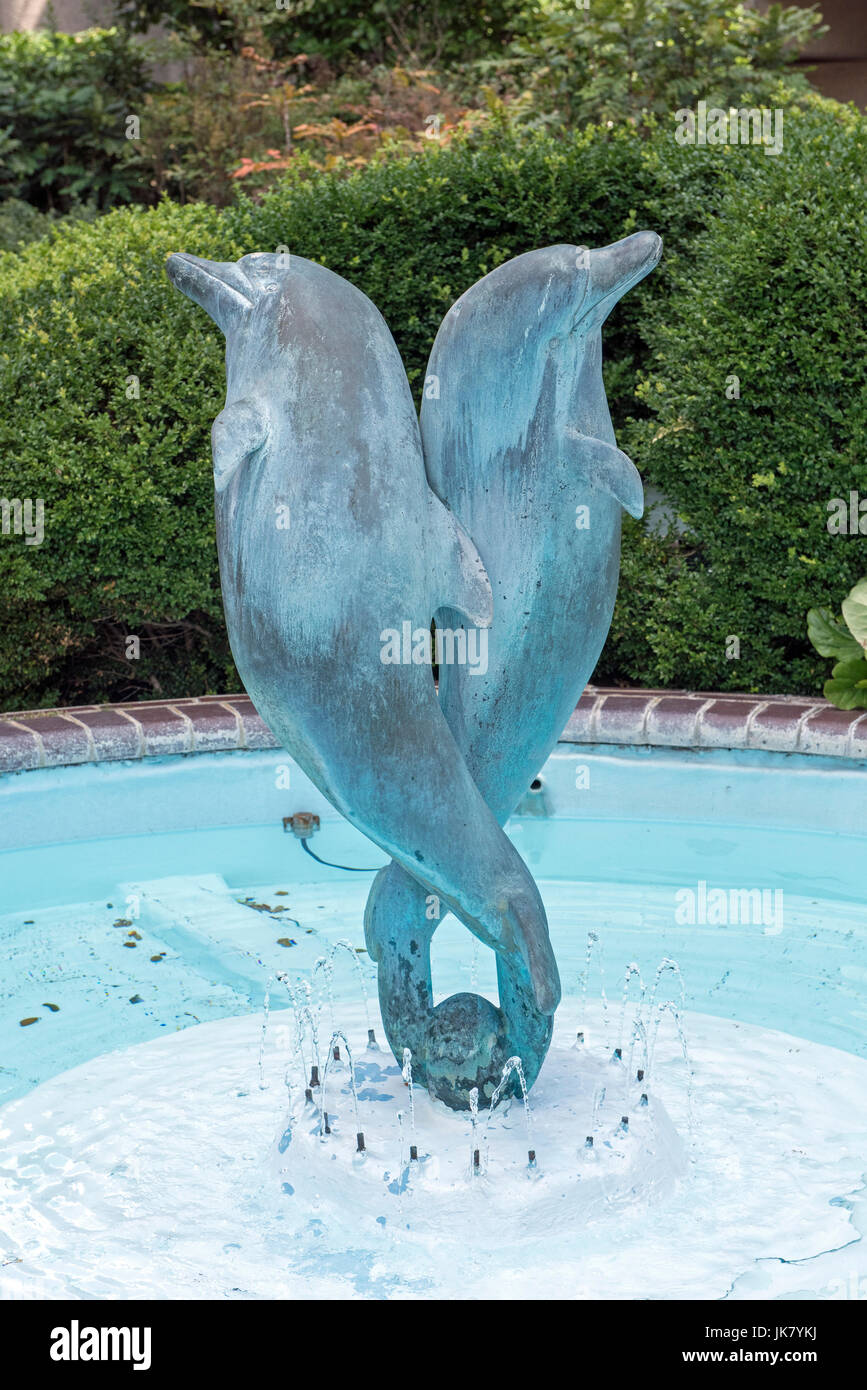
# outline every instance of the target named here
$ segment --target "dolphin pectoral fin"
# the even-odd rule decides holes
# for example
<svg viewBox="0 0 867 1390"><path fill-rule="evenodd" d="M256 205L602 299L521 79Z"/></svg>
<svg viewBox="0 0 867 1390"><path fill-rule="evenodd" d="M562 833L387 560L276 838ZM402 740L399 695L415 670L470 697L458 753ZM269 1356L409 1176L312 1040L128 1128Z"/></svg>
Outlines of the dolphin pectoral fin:
<svg viewBox="0 0 867 1390"><path fill-rule="evenodd" d="M166 264L166 273L175 286L206 311L225 334L236 319L254 303L255 291L240 267L235 262L214 262L182 252L171 254Z"/></svg>
<svg viewBox="0 0 867 1390"><path fill-rule="evenodd" d="M567 438L575 453L575 460L581 472L593 483L611 494L631 516L637 519L643 515L644 503L642 480L632 460L616 446L599 439L581 434L577 431L567 430Z"/></svg>
<svg viewBox="0 0 867 1390"><path fill-rule="evenodd" d="M224 490L240 465L260 448L268 437L270 430L269 417L264 403L250 398L235 400L227 405L214 421L211 432L215 487L217 492Z"/></svg>
<svg viewBox="0 0 867 1390"><path fill-rule="evenodd" d="M435 557L436 572L432 612L441 607L454 609L464 615L470 623L481 628L489 627L493 618L493 599L490 581L481 558L472 539L453 514L434 493L430 491L432 534L432 553Z"/></svg>

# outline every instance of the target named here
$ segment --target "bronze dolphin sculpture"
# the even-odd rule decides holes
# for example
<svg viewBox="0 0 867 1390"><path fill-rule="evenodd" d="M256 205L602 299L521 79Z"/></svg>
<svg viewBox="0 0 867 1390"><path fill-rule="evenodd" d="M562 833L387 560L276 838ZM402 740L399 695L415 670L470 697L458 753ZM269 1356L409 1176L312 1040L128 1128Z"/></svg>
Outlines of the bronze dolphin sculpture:
<svg viewBox="0 0 867 1390"><path fill-rule="evenodd" d="M224 605L233 656L250 697L271 730L335 807L395 860L425 898L433 896L498 953L520 962L521 979L529 979L534 1008L548 1018L559 1002L559 981L541 900L531 875L479 792L439 704L430 665L384 662L383 637L407 624L413 634L427 630L436 611L458 612L462 623L484 629L491 619L491 588L474 544L426 480L418 419L400 356L383 318L362 292L329 270L302 257L259 253L221 264L177 252L166 265L173 283L209 313L226 336L227 401L212 430L217 540ZM456 996L451 1029L437 1029L438 1058L425 1074L435 1092L453 1104L477 1078L465 1059L464 996ZM417 983L401 957L384 967L390 986L412 995Z"/></svg>
<svg viewBox="0 0 867 1390"><path fill-rule="evenodd" d="M602 324L616 301L657 264L662 240L653 232L642 232L597 251L564 244L536 250L504 263L469 289L444 317L430 356L420 422L429 484L473 537L491 580L494 604L485 674L457 664L440 665L441 705L474 779L500 823L504 825L553 749L598 660L611 620L618 582L621 508L639 517L644 507L641 480L631 461L616 446L602 378ZM483 1106L512 1054L521 1056L528 1086L533 1084L550 1042L553 1018L538 1006L525 964L513 954L497 953L499 1008L478 996L462 995L433 1007L429 947L436 925L420 885L395 863L380 871L367 902L366 929L369 951L380 963L380 1003L387 1035L398 1056L404 1046L421 1059L437 1054L436 1033L453 1034L452 1018L459 1000L465 1036L475 1027L474 1066ZM447 628L461 621L457 612L436 615Z"/></svg>

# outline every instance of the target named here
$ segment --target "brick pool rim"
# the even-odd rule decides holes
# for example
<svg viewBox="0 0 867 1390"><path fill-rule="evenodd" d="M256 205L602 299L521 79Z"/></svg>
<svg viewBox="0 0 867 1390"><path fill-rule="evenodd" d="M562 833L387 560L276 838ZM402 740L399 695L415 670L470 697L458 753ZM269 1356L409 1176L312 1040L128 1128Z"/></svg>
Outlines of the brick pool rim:
<svg viewBox="0 0 867 1390"><path fill-rule="evenodd" d="M867 760L867 710L843 711L818 698L588 686L560 737L560 745L626 745L696 750L737 749ZM245 694L230 694L128 703L78 706L0 714L0 775L43 768L201 753L268 749L280 746Z"/></svg>

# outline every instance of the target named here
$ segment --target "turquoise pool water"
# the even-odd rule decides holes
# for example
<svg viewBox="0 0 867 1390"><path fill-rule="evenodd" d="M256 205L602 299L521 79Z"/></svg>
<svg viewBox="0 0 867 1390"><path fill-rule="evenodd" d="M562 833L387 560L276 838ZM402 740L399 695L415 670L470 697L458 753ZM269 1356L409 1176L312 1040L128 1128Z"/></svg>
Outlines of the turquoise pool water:
<svg viewBox="0 0 867 1390"><path fill-rule="evenodd" d="M532 1138L520 1103L501 1106L481 1128L408 1088L390 1053L368 1045L370 1027L382 1043L374 967L365 954L361 916L370 881L383 857L329 808L289 760L278 753L232 753L32 772L0 780L0 1298L545 1298L867 1298L867 1173L864 1161L867 1059L867 911L864 890L867 766L811 757L560 746L508 828L540 883L564 986L551 1051L530 1098ZM497 997L493 957L450 918L434 936L433 977L438 995L469 989ZM282 824L297 811L315 811L323 821L310 846L324 859L370 871L357 874L315 863ZM304 1094L312 1060L328 1058L338 1028L341 1056L311 1101Z"/></svg>
<svg viewBox="0 0 867 1390"><path fill-rule="evenodd" d="M283 828L283 817L301 809L319 812L323 825L311 844L321 857L344 865L379 867L383 855L334 813L284 754L225 754L35 772L0 779L0 810L6 847L0 856L0 1101L16 1097L56 1073L116 1047L261 1007L268 975L279 969L306 978L330 943L347 938L357 949L374 998L376 973L363 952L362 912L370 877L319 866ZM633 961L649 974L663 956L678 960L688 1009L770 1027L867 1057L867 907L865 903L867 767L831 759L649 749L581 749L562 745L544 770L539 791L529 793L508 830L541 884L566 996L606 994L616 1015L625 967ZM493 959L450 919L435 937L434 981L443 996L472 982L495 998ZM587 942L590 931L599 936L585 987Z"/></svg>

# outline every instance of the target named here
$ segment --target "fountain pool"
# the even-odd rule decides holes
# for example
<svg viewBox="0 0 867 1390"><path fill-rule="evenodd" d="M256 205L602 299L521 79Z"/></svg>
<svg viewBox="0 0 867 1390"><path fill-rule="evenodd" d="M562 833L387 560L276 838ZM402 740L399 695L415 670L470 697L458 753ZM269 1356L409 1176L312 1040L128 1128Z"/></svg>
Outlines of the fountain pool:
<svg viewBox="0 0 867 1390"><path fill-rule="evenodd" d="M283 818L307 809L323 819L310 848L332 863L375 870L383 856L334 813L280 750L42 769L0 778L4 852L0 856L0 1296L110 1298L438 1297L779 1298L867 1296L867 913L864 891L866 764L843 759L751 752L560 745L508 828L542 888L565 992L550 1053L525 1111L520 1099L504 1100L492 1114L451 1113L408 1082L385 1046L360 922L371 875L318 865L283 828ZM433 939L437 997L467 988L497 998L492 955L450 919Z"/></svg>

